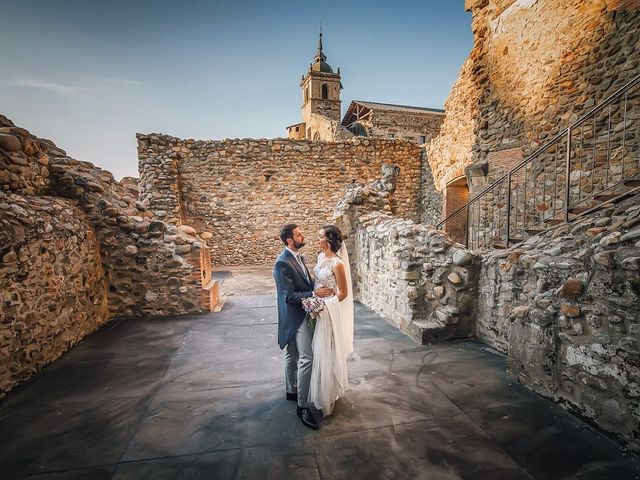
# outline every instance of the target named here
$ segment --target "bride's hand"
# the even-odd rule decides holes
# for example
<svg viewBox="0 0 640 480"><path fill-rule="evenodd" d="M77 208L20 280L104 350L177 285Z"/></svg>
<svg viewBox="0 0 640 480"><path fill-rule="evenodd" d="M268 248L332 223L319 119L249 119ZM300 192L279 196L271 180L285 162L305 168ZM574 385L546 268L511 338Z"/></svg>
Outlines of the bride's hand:
<svg viewBox="0 0 640 480"><path fill-rule="evenodd" d="M314 292L315 295L322 298L327 297L334 295L334 292L332 288L326 287L318 287Z"/></svg>

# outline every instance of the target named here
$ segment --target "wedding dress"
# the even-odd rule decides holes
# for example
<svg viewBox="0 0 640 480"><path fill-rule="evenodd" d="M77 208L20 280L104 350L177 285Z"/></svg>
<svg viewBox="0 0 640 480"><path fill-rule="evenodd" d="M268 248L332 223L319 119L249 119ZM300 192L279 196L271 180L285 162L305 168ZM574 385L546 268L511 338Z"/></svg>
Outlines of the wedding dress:
<svg viewBox="0 0 640 480"><path fill-rule="evenodd" d="M313 355L313 361L308 402L322 411L324 417L332 413L335 401L346 392L348 385L347 358L353 351L353 300L351 278L347 251L344 244L338 253L339 257L327 257L321 252L319 256L317 264L314 268L315 288L322 286L332 287L337 292L337 283L332 269L337 262L342 263L345 267L348 292L347 297L340 302L335 295L324 299L325 306L316 322L312 343Z"/></svg>

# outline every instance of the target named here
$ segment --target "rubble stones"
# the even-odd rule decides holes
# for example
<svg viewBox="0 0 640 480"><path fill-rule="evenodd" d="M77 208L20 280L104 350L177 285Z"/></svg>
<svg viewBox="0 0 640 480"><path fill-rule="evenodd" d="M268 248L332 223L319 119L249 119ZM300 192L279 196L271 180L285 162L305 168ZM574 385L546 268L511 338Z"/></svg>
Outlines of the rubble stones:
<svg viewBox="0 0 640 480"><path fill-rule="evenodd" d="M453 253L452 260L454 264L462 267L467 266L471 263L473 258L470 253L462 250L457 250Z"/></svg>
<svg viewBox="0 0 640 480"><path fill-rule="evenodd" d="M562 286L560 291L560 295L570 298L576 297L582 294L584 289L584 284L580 279L571 277L566 280Z"/></svg>
<svg viewBox="0 0 640 480"><path fill-rule="evenodd" d="M188 225L181 225L178 227L178 231L184 233L188 235L196 235L196 230L192 227Z"/></svg>
<svg viewBox="0 0 640 480"><path fill-rule="evenodd" d="M12 152L17 151L21 149L21 144L20 140L16 136L5 133L0 133L0 149L4 150L7 152ZM29 164L26 161L25 159L25 164Z"/></svg>
<svg viewBox="0 0 640 480"><path fill-rule="evenodd" d="M503 251L488 251L483 254L478 289L475 323L479 338L493 347L507 354L511 372L523 383L543 395L565 402L606 429L619 435L629 447L635 449L635 433L640 423L640 414L633 413L637 400L629 392L640 391L640 380L634 355L639 355L640 314L637 308L638 269L640 265L640 247L630 241L602 242L600 237L584 229L572 229L573 234L554 237L553 231L538 237L529 253L520 256L507 273L503 269L504 258L511 258L522 249L522 244ZM613 205L609 217L626 222L640 204L640 195ZM597 383L607 396L617 399L623 417L613 415L617 410L604 408L605 397L588 404L584 399L594 394L592 385ZM580 222L593 225L603 214L597 211ZM621 240L627 232L621 225L614 238ZM553 248L556 255L547 257L534 252L550 252ZM520 315L523 310L513 304L530 308L527 316ZM577 380L578 376L589 380L586 384ZM531 268L531 264L544 265L544 268ZM602 345L618 345L608 350Z"/></svg>
<svg viewBox="0 0 640 480"><path fill-rule="evenodd" d="M452 242L432 226L417 224L410 220L396 218L375 211L369 214L363 213L358 219L340 217L355 227L355 240L351 259L357 259L352 268L352 277L360 279L355 289L357 298L421 343L439 339L471 336L477 282L478 260L472 253L462 250L449 248ZM454 256L459 261L467 266L455 265ZM411 264L416 270L402 270ZM447 287L441 280L446 278L451 286ZM376 282L362 281L374 278Z"/></svg>

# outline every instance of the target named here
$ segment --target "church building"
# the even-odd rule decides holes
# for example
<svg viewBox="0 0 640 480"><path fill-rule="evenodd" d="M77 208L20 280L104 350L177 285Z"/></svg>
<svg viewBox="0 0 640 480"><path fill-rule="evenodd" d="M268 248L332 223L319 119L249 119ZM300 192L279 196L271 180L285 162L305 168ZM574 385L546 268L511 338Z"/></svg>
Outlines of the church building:
<svg viewBox="0 0 640 480"><path fill-rule="evenodd" d="M288 139L303 139L331 141L343 140L356 136L409 140L421 144L425 144L438 134L445 115L445 110L432 108L398 105L366 101L352 101L342 119L340 92L342 88L340 68L335 72L327 62L327 58L323 51L322 35L320 31L317 52L307 74L302 77L300 84L302 92L302 122L287 127Z"/></svg>

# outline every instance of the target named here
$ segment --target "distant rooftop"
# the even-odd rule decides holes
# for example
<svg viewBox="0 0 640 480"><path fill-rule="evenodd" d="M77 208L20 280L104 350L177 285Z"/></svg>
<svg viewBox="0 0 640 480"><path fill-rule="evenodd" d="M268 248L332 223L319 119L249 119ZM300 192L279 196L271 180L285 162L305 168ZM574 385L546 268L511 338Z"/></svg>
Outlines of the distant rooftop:
<svg viewBox="0 0 640 480"><path fill-rule="evenodd" d="M371 109L375 108L384 110L407 111L413 111L422 113L426 112L433 113L439 113L444 114L446 110L432 108L411 106L392 104L374 102L354 100L353 99L352 103L357 103Z"/></svg>

